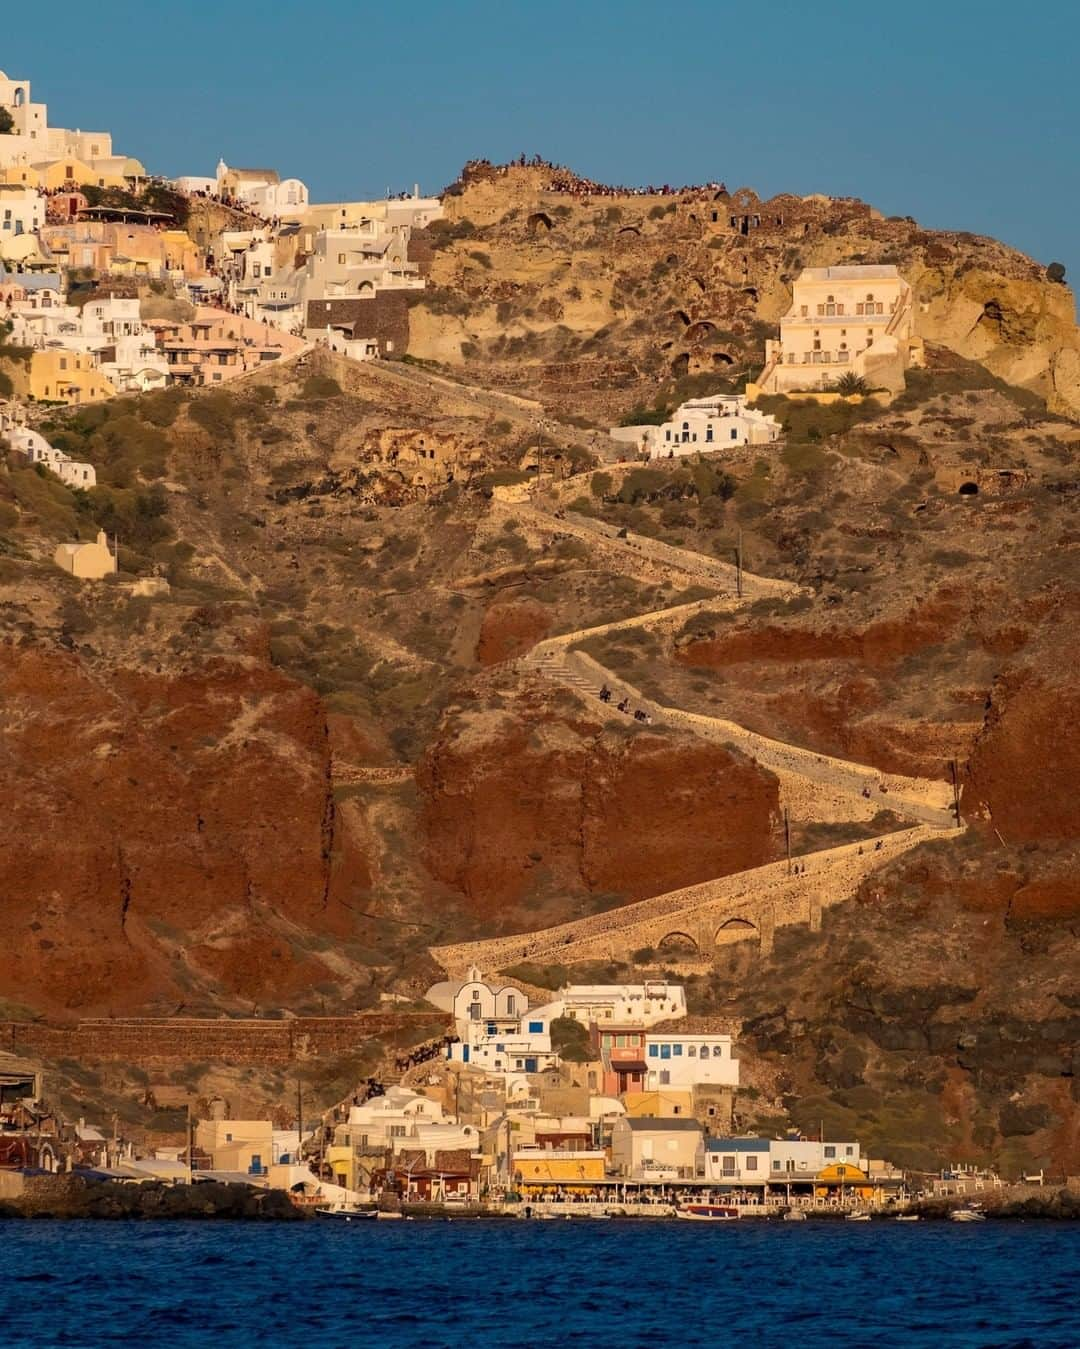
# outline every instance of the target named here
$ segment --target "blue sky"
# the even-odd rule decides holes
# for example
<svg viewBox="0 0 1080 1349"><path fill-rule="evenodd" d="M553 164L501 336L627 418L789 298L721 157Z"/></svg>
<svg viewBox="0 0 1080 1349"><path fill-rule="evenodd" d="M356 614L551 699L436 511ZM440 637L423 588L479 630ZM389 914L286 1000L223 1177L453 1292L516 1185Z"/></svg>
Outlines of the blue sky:
<svg viewBox="0 0 1080 1349"><path fill-rule="evenodd" d="M604 181L681 183L723 178L729 188L858 195L890 214L911 214L926 226L989 233L1045 262L1062 260L1074 285L1080 281L1080 175L1078 171L1080 2L1045 0L1028 8L997 0L910 0L902 6L840 0L766 1L547 0L543 3L415 0L409 5L313 0L299 6L141 0L52 0L47 21L5 25L0 68L30 81L55 124L113 131L118 146L163 174L211 173L220 154L232 163L273 167L306 180L317 200L365 197L418 182L430 192L450 182L466 159L539 153Z"/></svg>

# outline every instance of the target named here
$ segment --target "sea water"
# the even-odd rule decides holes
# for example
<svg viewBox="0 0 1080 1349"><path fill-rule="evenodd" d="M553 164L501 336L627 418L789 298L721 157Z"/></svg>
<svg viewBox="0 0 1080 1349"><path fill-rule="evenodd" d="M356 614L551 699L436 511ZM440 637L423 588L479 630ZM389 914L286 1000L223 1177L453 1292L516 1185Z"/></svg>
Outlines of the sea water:
<svg viewBox="0 0 1080 1349"><path fill-rule="evenodd" d="M470 1346L698 1346L926 1346L1067 1349L1080 1347L1080 1225L1048 1222L949 1224L753 1223L715 1225L623 1220L528 1221L456 1220L382 1223L89 1222L15 1221L1 1223L0 1320L3 1343L22 1346L145 1346L243 1349L252 1346L359 1349L365 1345Z"/></svg>

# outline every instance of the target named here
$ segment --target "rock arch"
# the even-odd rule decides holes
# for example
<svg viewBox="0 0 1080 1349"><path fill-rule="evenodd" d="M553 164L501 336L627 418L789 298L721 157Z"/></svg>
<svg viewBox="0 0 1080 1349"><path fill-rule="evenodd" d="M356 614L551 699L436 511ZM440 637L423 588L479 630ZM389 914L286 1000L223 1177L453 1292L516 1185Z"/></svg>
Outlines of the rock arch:
<svg viewBox="0 0 1080 1349"><path fill-rule="evenodd" d="M689 341L699 341L705 339L711 334L717 332L717 326L712 320L697 320L688 327L686 336Z"/></svg>
<svg viewBox="0 0 1080 1349"><path fill-rule="evenodd" d="M671 363L671 372L673 376L678 379L688 375L690 359L689 353L683 352L676 356Z"/></svg>
<svg viewBox="0 0 1080 1349"><path fill-rule="evenodd" d="M712 360L714 367L725 367L732 366L735 362L733 357L728 352L717 352L712 355Z"/></svg>
<svg viewBox="0 0 1080 1349"><path fill-rule="evenodd" d="M657 952L681 953L699 953L700 949L697 942L690 934L680 930L674 930L665 934L657 944Z"/></svg>
<svg viewBox="0 0 1080 1349"><path fill-rule="evenodd" d="M547 232L553 229L554 225L553 218L543 211L532 214L527 218L526 227L530 234L536 234L542 231Z"/></svg>

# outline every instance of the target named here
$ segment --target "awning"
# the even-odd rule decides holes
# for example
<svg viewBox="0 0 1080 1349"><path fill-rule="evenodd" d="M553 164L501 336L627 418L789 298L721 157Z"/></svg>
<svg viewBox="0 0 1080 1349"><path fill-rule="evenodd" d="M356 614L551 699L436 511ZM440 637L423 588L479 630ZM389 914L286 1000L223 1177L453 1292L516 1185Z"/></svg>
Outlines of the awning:
<svg viewBox="0 0 1080 1349"><path fill-rule="evenodd" d="M647 1064L642 1060L636 1060L632 1061L624 1060L612 1061L611 1066L612 1070L618 1073L623 1073L632 1072L643 1073L647 1071Z"/></svg>

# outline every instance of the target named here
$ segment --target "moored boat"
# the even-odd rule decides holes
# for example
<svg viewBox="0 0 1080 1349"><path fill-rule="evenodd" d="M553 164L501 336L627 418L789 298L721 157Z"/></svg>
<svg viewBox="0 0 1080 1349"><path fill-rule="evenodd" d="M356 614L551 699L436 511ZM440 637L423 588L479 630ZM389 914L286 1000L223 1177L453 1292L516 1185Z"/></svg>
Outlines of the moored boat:
<svg viewBox="0 0 1080 1349"><path fill-rule="evenodd" d="M867 1222L871 1221L871 1216L868 1212L854 1211L846 1214L845 1220L849 1222Z"/></svg>
<svg viewBox="0 0 1080 1349"><path fill-rule="evenodd" d="M341 1202L322 1207L317 1207L315 1211L317 1218L332 1219L348 1222L359 1220L373 1220L379 1216L378 1210L372 1207L365 1208Z"/></svg>
<svg viewBox="0 0 1080 1349"><path fill-rule="evenodd" d="M981 1222L986 1220L986 1215L979 1210L969 1207L953 1209L949 1215L951 1221L958 1222Z"/></svg>
<svg viewBox="0 0 1080 1349"><path fill-rule="evenodd" d="M740 1211L734 1206L702 1203L679 1204L675 1210L675 1216L680 1219L694 1221L708 1221L713 1222L738 1220Z"/></svg>
<svg viewBox="0 0 1080 1349"><path fill-rule="evenodd" d="M904 1222L916 1222L920 1221L920 1215L916 1214L909 1214L903 1213L901 1214L895 1215L895 1221Z"/></svg>

